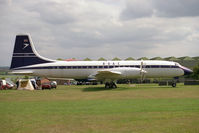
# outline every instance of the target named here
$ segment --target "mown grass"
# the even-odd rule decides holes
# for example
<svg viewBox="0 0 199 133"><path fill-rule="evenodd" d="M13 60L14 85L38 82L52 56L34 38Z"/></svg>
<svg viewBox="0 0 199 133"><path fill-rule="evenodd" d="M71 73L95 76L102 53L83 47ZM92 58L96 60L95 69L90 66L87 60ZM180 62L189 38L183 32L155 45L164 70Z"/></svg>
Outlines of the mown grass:
<svg viewBox="0 0 199 133"><path fill-rule="evenodd" d="M25 91L10 90L0 91L0 133L23 133L30 132L28 133L45 132L55 132L59 133L72 132L84 133L91 132L97 133L106 132L114 132L118 133L123 132L152 133L199 133L199 86L189 86L179 85L175 88L169 87L160 87L154 84L150 85L119 85L119 89L104 89L102 85L94 86L60 86L55 90Z"/></svg>

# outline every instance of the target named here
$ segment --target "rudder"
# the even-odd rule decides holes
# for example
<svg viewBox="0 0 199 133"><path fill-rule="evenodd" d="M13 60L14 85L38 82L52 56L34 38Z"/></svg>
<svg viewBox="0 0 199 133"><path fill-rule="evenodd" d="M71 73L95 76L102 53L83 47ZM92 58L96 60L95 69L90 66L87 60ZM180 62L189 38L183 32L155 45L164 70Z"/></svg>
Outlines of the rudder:
<svg viewBox="0 0 199 133"><path fill-rule="evenodd" d="M26 34L22 35L17 35L16 37L14 49L13 53L12 58L10 69L13 69L25 66L37 64L43 63L47 63L52 62L52 60L41 57L36 51L32 42L30 35Z"/></svg>

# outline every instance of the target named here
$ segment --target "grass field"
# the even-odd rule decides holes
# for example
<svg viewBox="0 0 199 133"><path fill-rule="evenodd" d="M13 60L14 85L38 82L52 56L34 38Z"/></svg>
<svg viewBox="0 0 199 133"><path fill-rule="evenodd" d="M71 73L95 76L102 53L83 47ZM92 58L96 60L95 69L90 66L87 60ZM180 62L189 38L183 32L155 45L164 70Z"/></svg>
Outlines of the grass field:
<svg viewBox="0 0 199 133"><path fill-rule="evenodd" d="M122 132L129 133L133 132L134 133L199 133L199 86L189 86L179 85L175 88L169 87L160 87L157 85L154 84L150 85L119 85L119 89L105 90L102 85L94 86L60 86L55 90L22 91L12 90L8 90L0 91L0 133L63 133L67 132L78 133L88 133L92 132L97 133L108 133L113 132L118 133Z"/></svg>

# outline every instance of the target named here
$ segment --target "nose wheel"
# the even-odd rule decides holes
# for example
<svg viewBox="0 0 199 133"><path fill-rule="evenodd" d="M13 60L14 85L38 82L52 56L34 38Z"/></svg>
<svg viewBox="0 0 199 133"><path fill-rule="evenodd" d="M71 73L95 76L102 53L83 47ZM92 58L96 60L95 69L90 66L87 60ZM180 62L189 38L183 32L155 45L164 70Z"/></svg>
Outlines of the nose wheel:
<svg viewBox="0 0 199 133"><path fill-rule="evenodd" d="M176 87L176 82L174 82L170 85L173 87Z"/></svg>
<svg viewBox="0 0 199 133"><path fill-rule="evenodd" d="M177 83L177 81L179 78L180 77L175 77L172 82L171 85L172 87L176 87Z"/></svg>

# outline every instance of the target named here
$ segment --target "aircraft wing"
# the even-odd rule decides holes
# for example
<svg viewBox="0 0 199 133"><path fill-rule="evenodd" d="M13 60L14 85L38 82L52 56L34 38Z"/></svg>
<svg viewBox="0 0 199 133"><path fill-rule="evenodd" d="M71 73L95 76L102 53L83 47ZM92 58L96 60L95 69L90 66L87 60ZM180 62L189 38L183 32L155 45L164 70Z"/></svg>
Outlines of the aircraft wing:
<svg viewBox="0 0 199 133"><path fill-rule="evenodd" d="M134 77L136 78L140 77L140 75L141 69L139 68L135 68L124 67L120 68L116 68L108 69L100 70L93 74L89 76L90 79L94 79L103 81L108 80L112 81L122 78L130 77ZM146 71L142 71L145 72L146 74Z"/></svg>
<svg viewBox="0 0 199 133"><path fill-rule="evenodd" d="M96 75L95 74L96 79L101 80L109 79L113 80L118 79L121 75L122 73L118 71L108 70L100 70L102 71L98 71Z"/></svg>

